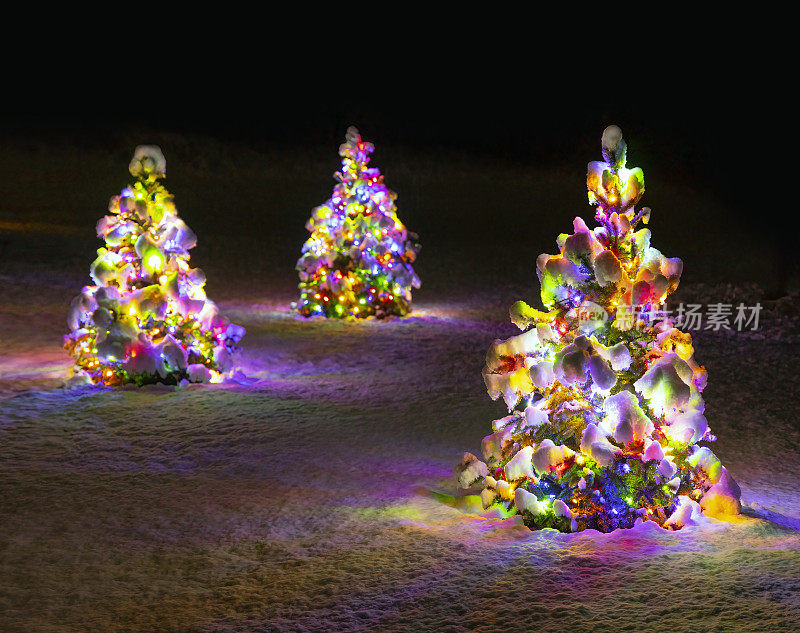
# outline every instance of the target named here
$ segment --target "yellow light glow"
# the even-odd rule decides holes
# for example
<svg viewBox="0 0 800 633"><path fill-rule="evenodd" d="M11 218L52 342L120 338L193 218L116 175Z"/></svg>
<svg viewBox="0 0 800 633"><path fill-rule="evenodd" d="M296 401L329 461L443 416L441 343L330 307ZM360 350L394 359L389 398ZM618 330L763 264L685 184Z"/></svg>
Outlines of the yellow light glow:
<svg viewBox="0 0 800 633"><path fill-rule="evenodd" d="M151 253L147 258L146 263L148 268L154 272L160 270L163 264L163 259L159 253Z"/></svg>
<svg viewBox="0 0 800 633"><path fill-rule="evenodd" d="M658 385L658 386L651 395L649 402L654 413L659 416L664 413L667 399L666 388L663 383Z"/></svg>

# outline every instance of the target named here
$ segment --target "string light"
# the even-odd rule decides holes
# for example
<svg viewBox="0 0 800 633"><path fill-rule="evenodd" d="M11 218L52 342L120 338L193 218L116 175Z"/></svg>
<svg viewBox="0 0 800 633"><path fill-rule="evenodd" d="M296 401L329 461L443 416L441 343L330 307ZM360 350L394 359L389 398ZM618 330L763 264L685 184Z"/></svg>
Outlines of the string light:
<svg viewBox="0 0 800 633"><path fill-rule="evenodd" d="M245 331L219 316L215 305L207 299L204 290L205 276L200 269L190 269L189 251L196 243L196 236L179 217L171 196L159 180L165 176L165 161L160 149L154 146L139 146L129 168L136 181L111 200L109 213L97 225L98 234L105 242L90 270L95 285L85 286L71 304L68 322L72 332L65 337L65 347L74 358L74 371L88 377L92 382L116 385L131 382L138 384L161 382L176 384L182 380L199 381L219 380L233 368L231 357Z"/></svg>
<svg viewBox="0 0 800 633"><path fill-rule="evenodd" d="M738 487L713 453L696 442L711 439L700 393L706 382L705 370L694 359L690 335L677 329L673 320L654 317L662 300L677 287L682 269L680 260L667 258L650 246L650 231L637 226L649 222L650 209L634 210L645 188L642 170L626 168L626 146L618 129L612 125L603 135L603 161L589 163L586 183L598 226L591 230L580 217L574 220L574 234L559 236L559 255L541 255L536 262L545 312L518 301L510 310L511 319L524 333L491 345L483 374L490 397L505 400L509 415L493 422L494 432L482 441L485 464L469 453L456 471L460 484L469 487L483 480L481 497L486 507L499 502L520 513L527 527L572 531L590 528L606 532L634 526L638 520L651 520L670 528L680 528L694 509L721 508L735 512L740 507ZM635 309L637 318L626 320L624 312ZM512 501L505 501L508 488L516 490ZM580 317L585 311L593 315L590 324Z"/></svg>
<svg viewBox="0 0 800 633"><path fill-rule="evenodd" d="M415 234L408 232L396 215L395 196L383 183L383 178L377 169L368 167L373 145L362 140L356 128L347 129L346 142L339 147L343 168L334 175L338 182L331 197L324 205L316 208L306 226L311 233L303 248L296 267L300 274L300 300L291 306L302 316L352 317L359 318L407 315L411 308L411 288L419 288L420 282L411 265L419 250Z"/></svg>

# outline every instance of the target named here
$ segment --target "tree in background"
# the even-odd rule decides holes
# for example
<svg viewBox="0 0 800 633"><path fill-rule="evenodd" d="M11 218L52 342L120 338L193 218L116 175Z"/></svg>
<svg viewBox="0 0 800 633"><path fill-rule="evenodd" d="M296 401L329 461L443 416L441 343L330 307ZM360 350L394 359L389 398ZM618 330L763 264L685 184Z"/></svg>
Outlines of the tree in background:
<svg viewBox="0 0 800 633"><path fill-rule="evenodd" d="M105 385L191 382L217 382L234 367L232 357L245 330L219 316L217 306L207 298L204 289L206 278L201 269L189 267L189 250L196 245L196 236L178 215L172 197L159 180L166 174L164 156L157 146L138 146L128 169L136 181L110 200L109 213L98 222L97 233L106 242L89 270L95 285L84 287L71 305L67 322L72 332L65 337L65 346L74 360L74 372Z"/></svg>
<svg viewBox="0 0 800 633"><path fill-rule="evenodd" d="M510 310L511 321L525 333L495 342L489 349L483 374L491 398L503 398L510 414L493 422L493 432L481 442L485 463L468 453L453 472L462 488L481 484L484 508L498 503L519 514L530 529L549 527L569 532L591 528L606 532L649 520L670 528L682 527L701 511L713 516L739 513L739 487L717 457L699 442L715 440L706 421L702 394L708 374L694 359L691 335L676 329L664 307L665 298L677 288L682 270L681 260L667 258L650 245L651 231L638 225L649 221L650 209L634 209L644 191L643 170L626 168L626 145L618 126L606 128L602 138L603 161L589 163L587 181L590 203L596 207L597 228L589 229L581 218L574 219L574 234L558 236L559 255L541 255L536 262L544 312L518 301Z"/></svg>
<svg viewBox="0 0 800 633"><path fill-rule="evenodd" d="M332 197L321 206L315 208L305 227L312 233L302 248L302 255L297 263L300 279L300 300L291 306L304 316L350 317L361 318L372 316L380 318L392 315L403 316L411 311L411 287L420 288L420 280L411 266L420 248L415 234L409 232L397 217L395 201L398 196L386 187L378 168L367 168L374 145L363 141L356 127L349 127L346 134L346 142L339 147L343 167L333 175L339 182L334 188Z"/></svg>

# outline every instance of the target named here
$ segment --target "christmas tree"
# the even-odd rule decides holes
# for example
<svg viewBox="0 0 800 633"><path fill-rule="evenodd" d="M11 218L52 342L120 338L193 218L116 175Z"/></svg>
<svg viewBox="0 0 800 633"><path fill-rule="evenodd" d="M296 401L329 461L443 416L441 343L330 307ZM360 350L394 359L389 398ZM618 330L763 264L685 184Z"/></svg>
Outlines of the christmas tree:
<svg viewBox="0 0 800 633"><path fill-rule="evenodd" d="M491 398L504 398L509 414L493 422L493 433L482 440L483 461L468 453L453 472L462 488L483 484L481 495L484 507L499 503L512 512L516 511L531 530L547 527L569 532L591 528L606 532L649 520L677 530L702 513L714 516L739 513L739 487L710 449L698 443L714 440L705 417L702 393L707 381L706 371L693 358L692 336L677 329L663 302L676 289L682 270L681 260L667 258L650 245L651 232L638 226L650 222L650 209L635 210L644 189L643 170L626 168L626 145L618 126L605 129L602 139L603 161L588 163L589 202L596 207L597 228L589 229L581 218L574 219L574 234L558 236L559 255L541 255L536 262L544 312L518 301L510 310L511 321L525 332L504 341L498 339L489 349L483 374Z"/></svg>
<svg viewBox="0 0 800 633"><path fill-rule="evenodd" d="M71 304L67 322L72 332L65 337L65 346L74 360L74 373L106 385L192 382L216 382L233 369L232 356L245 330L220 317L216 305L206 298L204 287L206 279L201 269L189 267L189 250L196 245L196 236L178 216L172 197L160 182L166 173L164 156L157 146L138 146L129 168L136 181L110 200L109 211L97 224L97 234L106 242L89 270L95 285L84 287Z"/></svg>
<svg viewBox="0 0 800 633"><path fill-rule="evenodd" d="M338 182L330 199L324 204L314 209L306 227L311 234L302 249L302 255L297 263L300 279L301 300L291 306L304 316L351 317L355 318L401 316L408 314L411 308L411 287L420 288L420 280L411 266L420 248L415 234L407 231L396 215L396 194L385 186L379 169L367 167L374 145L363 141L356 127L349 127L346 134L346 142L339 149L343 167L333 175Z"/></svg>

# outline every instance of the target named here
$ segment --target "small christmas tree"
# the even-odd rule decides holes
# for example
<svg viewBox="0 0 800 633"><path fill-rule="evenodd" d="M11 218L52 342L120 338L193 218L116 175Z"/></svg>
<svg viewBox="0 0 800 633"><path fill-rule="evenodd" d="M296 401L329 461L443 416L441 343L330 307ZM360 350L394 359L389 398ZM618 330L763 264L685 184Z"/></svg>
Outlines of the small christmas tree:
<svg viewBox="0 0 800 633"><path fill-rule="evenodd" d="M651 231L636 226L649 221L650 209L634 210L644 190L643 170L626 168L626 146L619 128L611 125L602 136L603 161L589 163L587 183L599 226L590 230L581 218L574 219L574 234L558 236L559 255L541 255L536 262L545 312L518 301L510 310L511 321L525 333L494 343L489 349L483 374L491 398L503 397L510 414L492 423L494 432L481 442L485 463L468 453L453 472L462 488L483 483L481 497L485 508L497 503L519 513L527 527L575 531L591 528L606 532L648 519L673 530L687 524L698 511L714 516L739 512L739 487L714 454L698 442L715 440L706 421L701 393L706 384L706 371L694 361L691 336L675 328L663 307L666 296L676 289L683 268L680 259L668 259L650 245Z"/></svg>
<svg viewBox="0 0 800 633"><path fill-rule="evenodd" d="M297 267L300 278L301 299L291 306L304 316L351 317L355 318L397 316L409 314L411 307L411 287L420 288L420 280L411 266L420 248L415 234L407 231L397 217L395 202L397 195L383 184L383 177L377 168L367 168L374 146L363 141L356 127L349 127L346 134L346 142L340 146L339 153L342 158L342 169L333 175L340 182L335 186L332 197L323 205L315 208L306 226L311 235L305 243Z"/></svg>
<svg viewBox="0 0 800 633"><path fill-rule="evenodd" d="M206 279L201 269L189 267L189 250L196 245L196 236L178 216L172 197L159 181L165 174L165 159L159 147L138 146L128 169L136 181L110 200L109 214L98 221L97 234L106 241L89 270L95 285L84 287L71 304L67 322L72 332L65 337L65 346L74 360L76 374L86 376L93 382L114 385L129 383L143 384L159 382L175 384L185 379L191 382L217 382L233 368L232 357L245 330L220 317L216 305L206 298L204 287Z"/></svg>

